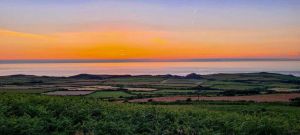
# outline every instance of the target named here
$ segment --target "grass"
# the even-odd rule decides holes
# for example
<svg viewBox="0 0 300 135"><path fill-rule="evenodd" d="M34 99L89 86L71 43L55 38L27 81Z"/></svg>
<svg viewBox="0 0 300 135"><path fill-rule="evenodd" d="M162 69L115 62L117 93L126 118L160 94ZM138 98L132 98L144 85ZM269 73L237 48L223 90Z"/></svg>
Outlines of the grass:
<svg viewBox="0 0 300 135"><path fill-rule="evenodd" d="M115 98L126 97L130 97L135 96L122 91L98 91L93 93L89 95L88 96L88 97L101 98Z"/></svg>

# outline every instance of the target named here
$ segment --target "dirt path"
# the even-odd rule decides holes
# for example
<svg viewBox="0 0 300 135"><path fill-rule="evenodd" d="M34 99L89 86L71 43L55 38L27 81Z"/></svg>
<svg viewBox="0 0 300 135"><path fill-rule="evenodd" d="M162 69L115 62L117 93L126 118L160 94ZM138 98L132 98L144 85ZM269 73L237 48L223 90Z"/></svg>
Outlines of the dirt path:
<svg viewBox="0 0 300 135"><path fill-rule="evenodd" d="M209 97L201 96L200 95L199 100L218 101L246 101L265 102L289 102L289 100L293 98L300 97L300 93L290 93L288 94L272 94L260 95L242 96L227 96ZM131 102L147 102L151 99L155 102L173 102L179 100L186 100L189 98L191 98L193 100L198 100L198 97L196 96L191 97L187 96L172 96L168 97L157 97L153 98L135 99L128 101Z"/></svg>

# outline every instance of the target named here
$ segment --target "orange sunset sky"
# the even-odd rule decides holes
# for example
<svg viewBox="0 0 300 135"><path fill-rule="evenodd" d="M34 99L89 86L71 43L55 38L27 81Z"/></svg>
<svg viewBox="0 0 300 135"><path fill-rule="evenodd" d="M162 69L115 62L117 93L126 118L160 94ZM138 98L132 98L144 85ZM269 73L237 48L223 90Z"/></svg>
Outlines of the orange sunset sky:
<svg viewBox="0 0 300 135"><path fill-rule="evenodd" d="M238 1L234 0L221 1L215 0L193 0L189 1L173 0L155 0L151 1L143 0L114 0L110 1L94 0L61 0L41 1L33 0L29 0L25 2L20 0L6 1L0 1L0 60L25 59L181 59L204 58L300 58L300 2L295 0L252 0L254 1L242 0Z"/></svg>

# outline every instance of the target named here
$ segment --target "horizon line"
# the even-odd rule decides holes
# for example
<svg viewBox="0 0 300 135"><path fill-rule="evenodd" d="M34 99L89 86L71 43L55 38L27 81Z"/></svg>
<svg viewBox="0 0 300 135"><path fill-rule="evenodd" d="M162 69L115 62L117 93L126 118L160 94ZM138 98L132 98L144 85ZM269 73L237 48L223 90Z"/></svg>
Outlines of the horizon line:
<svg viewBox="0 0 300 135"><path fill-rule="evenodd" d="M136 62L232 62L237 61L235 62L242 61L300 61L300 58L198 58L196 59L24 59L4 60L0 60L0 64L16 64L35 63L117 63Z"/></svg>

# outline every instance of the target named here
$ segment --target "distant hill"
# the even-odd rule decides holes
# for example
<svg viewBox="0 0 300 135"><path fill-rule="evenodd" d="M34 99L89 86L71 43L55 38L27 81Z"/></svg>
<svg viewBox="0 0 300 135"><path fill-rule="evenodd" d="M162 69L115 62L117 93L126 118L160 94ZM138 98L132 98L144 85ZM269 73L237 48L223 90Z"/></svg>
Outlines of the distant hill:
<svg viewBox="0 0 300 135"><path fill-rule="evenodd" d="M116 78L129 77L133 77L130 75L99 75L85 74L78 74L80 75L71 76L68 78L81 79L98 79L102 80L103 79Z"/></svg>

